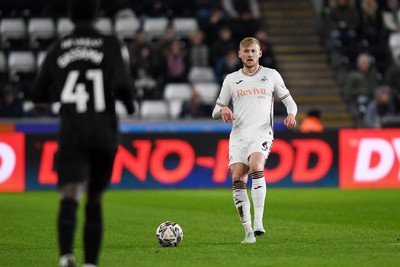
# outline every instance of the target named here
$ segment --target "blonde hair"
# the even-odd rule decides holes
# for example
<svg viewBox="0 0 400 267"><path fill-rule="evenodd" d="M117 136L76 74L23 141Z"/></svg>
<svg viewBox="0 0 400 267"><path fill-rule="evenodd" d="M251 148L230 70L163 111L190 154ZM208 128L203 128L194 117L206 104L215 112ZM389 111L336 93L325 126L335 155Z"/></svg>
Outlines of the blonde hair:
<svg viewBox="0 0 400 267"><path fill-rule="evenodd" d="M260 42L255 38L251 37L247 37L243 39L240 43L239 49L244 48L242 47L247 47L253 44L257 44L260 48Z"/></svg>

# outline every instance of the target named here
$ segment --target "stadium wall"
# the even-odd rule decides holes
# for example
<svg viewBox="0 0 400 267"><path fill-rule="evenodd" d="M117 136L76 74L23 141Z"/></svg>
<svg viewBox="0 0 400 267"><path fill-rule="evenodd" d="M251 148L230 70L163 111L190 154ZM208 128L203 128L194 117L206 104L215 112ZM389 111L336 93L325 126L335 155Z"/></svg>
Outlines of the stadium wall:
<svg viewBox="0 0 400 267"><path fill-rule="evenodd" d="M337 187L345 189L362 188L400 188L400 171L399 167L400 155L400 129L369 130L365 129L343 129L337 131L333 130L318 134L305 134L283 131L277 133L265 170L265 176L270 187ZM228 171L228 145L229 125L223 123L157 123L121 124L122 142L116 156L111 185L111 189L180 188L203 188L230 187L231 183ZM13 130L0 133L0 192L20 192L32 190L56 190L57 175L54 168L57 148L56 135L57 124L25 124L21 123L8 128Z"/></svg>

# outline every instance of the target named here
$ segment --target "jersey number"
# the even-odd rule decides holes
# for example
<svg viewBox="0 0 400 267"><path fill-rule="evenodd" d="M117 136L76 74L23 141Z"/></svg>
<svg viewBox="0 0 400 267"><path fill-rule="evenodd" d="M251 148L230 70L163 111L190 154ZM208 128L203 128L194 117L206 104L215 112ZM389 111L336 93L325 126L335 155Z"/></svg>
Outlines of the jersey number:
<svg viewBox="0 0 400 267"><path fill-rule="evenodd" d="M68 75L64 86L61 95L61 103L75 103L77 113L83 113L87 111L87 103L90 97L86 89L86 85L83 83L77 83L78 78L80 74L78 70L71 70ZM90 69L85 72L86 79L92 81L93 83L94 110L97 112L102 112L106 109L104 91L103 80L103 74L102 70Z"/></svg>

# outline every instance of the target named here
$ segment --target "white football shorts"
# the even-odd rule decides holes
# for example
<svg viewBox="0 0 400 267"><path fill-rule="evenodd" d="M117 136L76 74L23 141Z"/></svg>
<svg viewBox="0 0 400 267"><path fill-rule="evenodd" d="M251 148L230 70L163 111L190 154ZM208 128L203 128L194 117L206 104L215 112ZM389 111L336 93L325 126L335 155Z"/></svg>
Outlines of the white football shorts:
<svg viewBox="0 0 400 267"><path fill-rule="evenodd" d="M229 145L229 166L235 163L242 163L248 166L249 164L249 159L250 155L256 152L260 152L264 155L266 160L268 158L273 141L270 137L268 138L264 136L257 136L250 138L231 138Z"/></svg>

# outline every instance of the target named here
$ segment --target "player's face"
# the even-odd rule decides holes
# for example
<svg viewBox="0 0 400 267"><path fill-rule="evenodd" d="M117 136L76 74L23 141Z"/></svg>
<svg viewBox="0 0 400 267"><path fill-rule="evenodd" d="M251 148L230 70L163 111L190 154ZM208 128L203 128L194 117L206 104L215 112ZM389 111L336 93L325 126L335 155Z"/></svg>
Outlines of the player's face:
<svg viewBox="0 0 400 267"><path fill-rule="evenodd" d="M241 47L238 54L239 57L242 61L245 67L250 68L254 67L254 66L258 65L259 58L261 57L262 53L259 46L255 43L245 47Z"/></svg>

